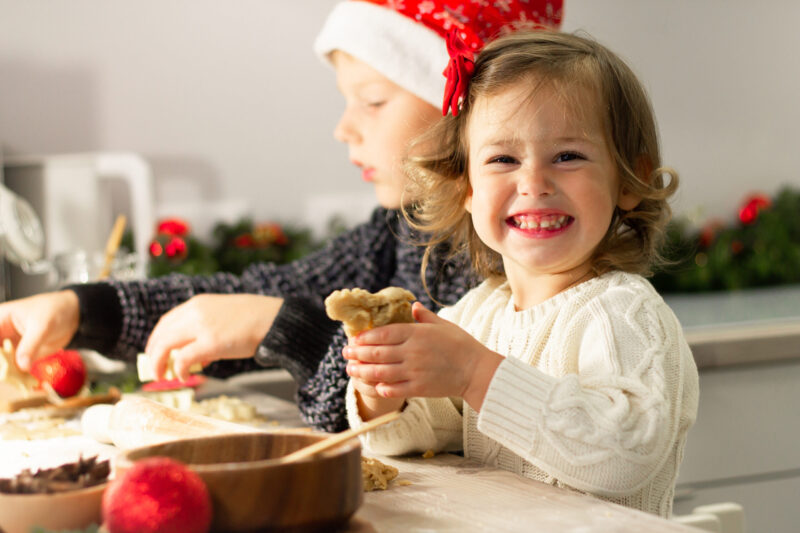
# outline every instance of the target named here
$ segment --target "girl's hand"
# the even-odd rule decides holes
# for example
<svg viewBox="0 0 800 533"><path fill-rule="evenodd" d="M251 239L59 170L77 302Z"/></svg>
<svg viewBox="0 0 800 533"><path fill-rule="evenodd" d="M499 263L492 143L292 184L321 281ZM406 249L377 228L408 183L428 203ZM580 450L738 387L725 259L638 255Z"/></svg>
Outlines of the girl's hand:
<svg viewBox="0 0 800 533"><path fill-rule="evenodd" d="M375 391L384 398L429 397L443 397L454 396L463 397L476 411L480 408L491 378L504 357L489 350L459 327L439 317L417 302L412 309L416 324L392 324L364 332L355 339L353 344L345 347L343 354L349 361L347 368L350 376L366 383L374 384Z"/></svg>
<svg viewBox="0 0 800 533"><path fill-rule="evenodd" d="M352 378L353 385L356 390L356 395L359 414L363 421L367 421L389 412L399 410L405 402L405 398L384 398L377 392L376 387L377 383L364 381L357 378Z"/></svg>
<svg viewBox="0 0 800 533"><path fill-rule="evenodd" d="M163 315L151 333L144 351L150 357L156 377L163 378L171 354L173 359L173 367L178 378L185 381L189 376L189 369L196 364L206 365L216 360L253 357L259 344L267 334L282 304L282 298L248 294L201 294L193 297Z"/></svg>
<svg viewBox="0 0 800 533"><path fill-rule="evenodd" d="M33 296L0 304L0 342L7 337L16 347L16 361L21 370L28 371L33 361L65 347L76 333L78 328L80 315L78 297L72 290L63 290Z"/></svg>

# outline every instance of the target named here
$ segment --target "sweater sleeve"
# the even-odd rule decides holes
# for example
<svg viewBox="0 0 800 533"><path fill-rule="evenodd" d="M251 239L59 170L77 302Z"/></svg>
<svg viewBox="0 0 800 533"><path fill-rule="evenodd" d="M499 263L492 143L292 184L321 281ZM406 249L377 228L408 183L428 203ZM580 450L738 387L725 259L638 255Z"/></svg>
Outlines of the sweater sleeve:
<svg viewBox="0 0 800 533"><path fill-rule="evenodd" d="M462 431L461 400L448 398L410 398L398 419L360 436L362 445L367 453L382 455L401 455L431 450L435 452L448 451L457 451L462 449ZM357 428L365 424L358 412L355 389L351 379L347 389L347 414L350 427Z"/></svg>
<svg viewBox="0 0 800 533"><path fill-rule="evenodd" d="M286 297L272 327L258 349L255 358L257 362L265 366L276 365L288 370L300 387L305 383L319 365L341 324L330 319L324 311L307 298Z"/></svg>
<svg viewBox="0 0 800 533"><path fill-rule="evenodd" d="M373 290L379 288L374 281L382 272L394 270L395 255L384 253L395 248L383 241L393 241L394 237L390 224L396 224L397 213L378 208L369 221L335 238L324 248L302 259L286 264L259 263L251 265L239 276L227 273L199 276L173 274L156 278L132 281L111 280L106 282L70 287L78 293L82 311L79 335L73 341L74 345L87 342L104 348L104 353L122 359L133 359L145 346L150 333L162 315L196 295L206 293L228 294L245 293L285 297L298 296L316 302L319 307L330 291L344 287L360 286ZM109 293L108 286L116 292L116 298Z"/></svg>
<svg viewBox="0 0 800 533"><path fill-rule="evenodd" d="M573 326L561 332L562 359L579 361L575 372L556 378L510 356L497 368L478 417L478 429L536 466L578 489L609 496L633 493L652 480L674 449L679 432L688 430L696 411L696 368L677 321L658 295L622 295L612 292L589 302L569 323Z"/></svg>

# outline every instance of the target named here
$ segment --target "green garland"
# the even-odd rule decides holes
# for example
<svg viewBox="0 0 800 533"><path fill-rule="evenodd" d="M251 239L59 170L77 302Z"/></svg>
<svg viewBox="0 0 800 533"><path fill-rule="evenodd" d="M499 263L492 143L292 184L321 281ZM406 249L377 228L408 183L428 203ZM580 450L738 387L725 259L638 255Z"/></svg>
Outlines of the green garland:
<svg viewBox="0 0 800 533"><path fill-rule="evenodd" d="M256 223L248 217L233 224L217 223L213 230L213 239L211 243L202 242L191 234L188 223L178 218L161 220L150 246L148 276L155 277L176 273L191 275L207 275L219 272L229 272L239 276L249 264L258 262L287 263L304 256L321 247L323 241L314 241L309 229L272 223ZM330 223L329 233L334 234L342 230L337 220Z"/></svg>
<svg viewBox="0 0 800 533"><path fill-rule="evenodd" d="M800 283L800 192L785 187L772 199L762 195L754 195L746 198L741 207L736 222L731 224L713 220L697 230L684 218L676 219L668 226L664 253L670 263L657 272L652 279L653 284L661 293L678 292L697 292L727 290Z"/></svg>

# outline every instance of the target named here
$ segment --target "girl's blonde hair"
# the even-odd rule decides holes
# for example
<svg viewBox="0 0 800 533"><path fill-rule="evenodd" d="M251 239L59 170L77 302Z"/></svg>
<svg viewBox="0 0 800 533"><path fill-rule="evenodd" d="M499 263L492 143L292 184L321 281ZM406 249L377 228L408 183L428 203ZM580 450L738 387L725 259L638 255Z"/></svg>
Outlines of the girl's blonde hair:
<svg viewBox="0 0 800 533"><path fill-rule="evenodd" d="M472 267L478 275L485 277L503 274L501 257L478 238L464 205L469 188L467 126L474 104L478 98L494 94L520 83L531 83L531 99L542 84L554 87L578 112L599 114L606 131L607 144L616 163L622 189L642 199L634 209L626 212L616 208L607 232L592 257L593 270L598 276L613 269L648 275L652 266L662 261L659 249L671 211L667 201L677 188L678 176L672 169L661 166L658 138L654 115L645 91L629 67L617 56L593 40L578 35L547 31L513 33L489 43L476 58L475 72L458 116L447 115L414 144L419 155L410 158L407 166L410 176L409 192L413 201L403 211L411 226L425 233L427 247L422 266L423 276L431 253L438 245L447 244L451 254L468 253ZM587 88L596 96L592 102L580 101Z"/></svg>

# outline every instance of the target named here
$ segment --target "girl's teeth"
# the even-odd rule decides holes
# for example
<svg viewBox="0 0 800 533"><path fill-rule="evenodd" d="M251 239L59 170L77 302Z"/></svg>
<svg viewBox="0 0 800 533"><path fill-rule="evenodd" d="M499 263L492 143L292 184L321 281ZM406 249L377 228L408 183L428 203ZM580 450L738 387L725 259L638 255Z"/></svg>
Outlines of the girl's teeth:
<svg viewBox="0 0 800 533"><path fill-rule="evenodd" d="M554 229L561 229L569 218L565 215L558 216L543 218L538 220L536 219L525 217L516 219L516 224L520 229L531 230L535 230L542 229L547 230Z"/></svg>

